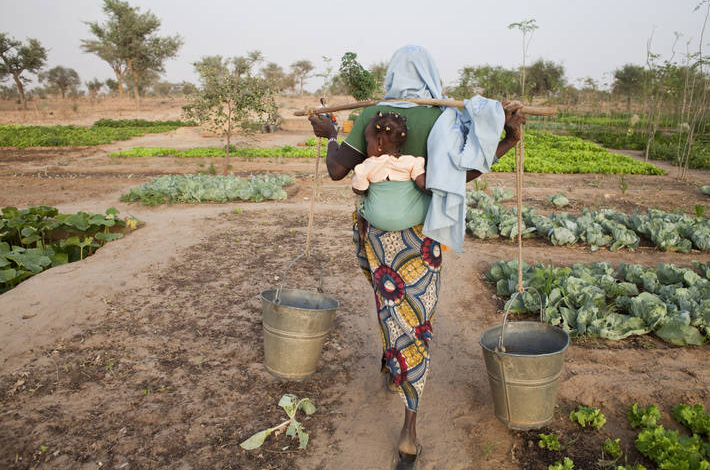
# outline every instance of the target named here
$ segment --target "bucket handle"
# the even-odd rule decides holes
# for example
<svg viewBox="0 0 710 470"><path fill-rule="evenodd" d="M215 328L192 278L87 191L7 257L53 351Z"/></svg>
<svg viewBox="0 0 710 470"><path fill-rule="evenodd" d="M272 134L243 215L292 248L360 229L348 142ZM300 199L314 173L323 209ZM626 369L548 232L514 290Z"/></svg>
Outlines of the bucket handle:
<svg viewBox="0 0 710 470"><path fill-rule="evenodd" d="M289 272L293 265L299 260L305 256L305 253L298 256L293 260L291 262L287 268L282 280L281 284L276 292L274 303L278 305L280 302L280 293L283 288L287 278ZM323 292L322 285L323 270L321 260L316 256L311 254L308 258L312 258L316 260L320 271L318 285L317 290L320 294Z"/></svg>
<svg viewBox="0 0 710 470"><path fill-rule="evenodd" d="M506 305L502 328L499 338L497 349L497 351L501 352L505 352L506 350L504 346L504 331L507 324L508 316L512 305L514 301L522 292L516 291L509 300ZM540 305L540 313L539 317L541 322L543 321L544 317L544 307L541 294L536 288L532 287L527 287L523 289L523 292L530 290L535 292L538 297Z"/></svg>

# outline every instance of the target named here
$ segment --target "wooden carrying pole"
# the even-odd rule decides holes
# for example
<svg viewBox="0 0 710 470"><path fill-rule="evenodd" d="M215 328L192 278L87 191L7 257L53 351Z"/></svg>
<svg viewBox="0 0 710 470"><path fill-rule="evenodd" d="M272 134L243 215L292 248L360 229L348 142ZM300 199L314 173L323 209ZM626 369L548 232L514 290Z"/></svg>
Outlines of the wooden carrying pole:
<svg viewBox="0 0 710 470"><path fill-rule="evenodd" d="M362 108L377 105L378 103L397 102L409 102L420 105L439 106L449 106L463 108L465 105L464 101L455 100L425 99L413 98L409 99L375 100L356 102L313 109L311 108L301 111L295 111L294 116L308 116L319 113L323 113ZM524 106L520 111L525 114L535 116L551 116L556 114L556 108L552 107Z"/></svg>

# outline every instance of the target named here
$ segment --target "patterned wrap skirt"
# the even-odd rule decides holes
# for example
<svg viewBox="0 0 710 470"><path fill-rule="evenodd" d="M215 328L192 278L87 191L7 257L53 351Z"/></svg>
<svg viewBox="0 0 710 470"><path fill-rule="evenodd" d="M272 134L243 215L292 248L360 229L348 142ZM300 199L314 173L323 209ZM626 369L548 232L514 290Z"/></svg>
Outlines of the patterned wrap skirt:
<svg viewBox="0 0 710 470"><path fill-rule="evenodd" d="M361 245L357 224L354 222L354 238L357 258L361 268L374 290L377 313L383 347L382 372L391 374L394 384L398 386L408 409L416 412L430 365L429 344L433 337L432 322L438 299L440 284L441 248L438 242L423 236L420 225L401 231L384 231L367 224L367 235L365 243Z"/></svg>

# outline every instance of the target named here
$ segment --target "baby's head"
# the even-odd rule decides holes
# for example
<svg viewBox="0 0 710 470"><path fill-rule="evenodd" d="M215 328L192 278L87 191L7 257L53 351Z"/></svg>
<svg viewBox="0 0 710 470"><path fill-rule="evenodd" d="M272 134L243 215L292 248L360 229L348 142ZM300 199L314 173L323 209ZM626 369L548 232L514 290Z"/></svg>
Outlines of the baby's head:
<svg viewBox="0 0 710 470"><path fill-rule="evenodd" d="M399 155L401 146L406 139L408 131L405 117L397 113L388 112L386 113L378 112L371 120L365 131L365 136L367 143L367 156L379 156L384 154Z"/></svg>

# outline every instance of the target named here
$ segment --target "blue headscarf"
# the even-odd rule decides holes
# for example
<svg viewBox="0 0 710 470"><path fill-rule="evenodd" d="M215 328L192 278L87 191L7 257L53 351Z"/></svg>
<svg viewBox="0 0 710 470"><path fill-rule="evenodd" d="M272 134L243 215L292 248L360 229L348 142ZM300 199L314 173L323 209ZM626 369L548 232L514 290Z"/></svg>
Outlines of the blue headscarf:
<svg viewBox="0 0 710 470"><path fill-rule="evenodd" d="M423 229L425 235L451 247L458 252L462 251L465 232L466 196L466 170L477 170L485 174L496 161L495 153L505 120L500 102L477 96L465 102L465 107L461 112L452 107L442 107L443 112L430 131L427 143L428 158L426 172L426 187L432 191L432 198ZM386 99L411 98L423 98L444 99L441 82L437 67L429 53L420 46L408 45L397 50L392 56L385 79ZM381 103L379 104L398 107L414 107L414 103Z"/></svg>
<svg viewBox="0 0 710 470"><path fill-rule="evenodd" d="M439 73L430 54L421 46L409 45L396 50L392 57L385 78L385 88L386 92L385 99L410 98L425 98L442 99L443 95Z"/></svg>

